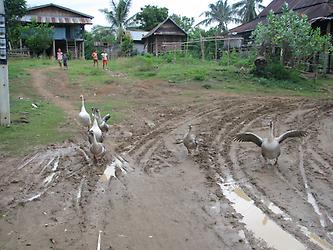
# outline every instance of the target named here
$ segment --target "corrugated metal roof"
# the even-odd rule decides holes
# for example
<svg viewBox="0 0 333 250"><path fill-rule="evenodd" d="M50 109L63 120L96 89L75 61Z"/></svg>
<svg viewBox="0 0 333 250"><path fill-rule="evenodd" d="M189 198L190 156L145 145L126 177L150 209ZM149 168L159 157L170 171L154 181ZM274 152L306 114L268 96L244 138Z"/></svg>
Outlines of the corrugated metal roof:
<svg viewBox="0 0 333 250"><path fill-rule="evenodd" d="M258 16L258 18L248 23L243 24L230 30L230 32L242 33L254 30L258 23L267 23L266 17L271 9L275 13L282 13L282 8L286 1L287 5L288 3L289 8L300 14L304 14L308 16L310 22L315 19L319 17L327 17L333 15L333 3L328 0L311 0L313 1L307 0L273 0Z"/></svg>
<svg viewBox="0 0 333 250"><path fill-rule="evenodd" d="M149 32L145 31L132 31L130 30L128 31L133 41L142 41L142 38Z"/></svg>
<svg viewBox="0 0 333 250"><path fill-rule="evenodd" d="M92 20L90 18L76 17L64 17L38 16L26 15L21 18L22 23L23 22L31 22L35 19L37 23L43 23L66 24L92 24Z"/></svg>

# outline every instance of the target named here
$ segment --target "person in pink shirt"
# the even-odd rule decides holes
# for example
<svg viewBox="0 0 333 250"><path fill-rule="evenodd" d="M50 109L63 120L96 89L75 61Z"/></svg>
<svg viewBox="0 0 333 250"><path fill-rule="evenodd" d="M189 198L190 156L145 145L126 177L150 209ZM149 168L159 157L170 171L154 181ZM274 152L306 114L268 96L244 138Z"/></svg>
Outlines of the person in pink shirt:
<svg viewBox="0 0 333 250"><path fill-rule="evenodd" d="M57 59L60 67L62 67L63 55L63 54L60 48L58 48L57 55Z"/></svg>

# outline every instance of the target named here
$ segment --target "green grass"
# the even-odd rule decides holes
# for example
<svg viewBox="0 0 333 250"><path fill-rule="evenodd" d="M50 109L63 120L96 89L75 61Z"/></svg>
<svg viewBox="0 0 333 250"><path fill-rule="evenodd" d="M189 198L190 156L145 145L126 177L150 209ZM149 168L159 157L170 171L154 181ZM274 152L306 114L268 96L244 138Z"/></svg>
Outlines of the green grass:
<svg viewBox="0 0 333 250"><path fill-rule="evenodd" d="M11 126L7 128L3 127L0 127L0 135L1 139L0 144L0 149L1 153L12 155L22 155L32 151L39 146L59 142L68 137L68 132L63 131L60 133L62 124L63 125L65 120L63 111L51 104L45 102L31 86L31 77L27 70L33 68L48 67L55 64L50 60L25 59L25 60L19 59L21 60L9 60L9 77L10 95L11 117ZM36 103L39 107L36 109L32 109L32 103ZM28 121L28 123L23 123L21 120ZM24 95L24 98L19 98Z"/></svg>
<svg viewBox="0 0 333 250"><path fill-rule="evenodd" d="M34 110L31 105L31 100L16 100L11 102L11 119L12 123L9 128L0 127L0 132L1 142L0 147L0 151L18 155L24 154L34 150L38 146L47 144L60 142L67 138L68 133L64 132L60 133L60 127L64 122L64 115L63 111L52 105L41 101L37 102L38 108ZM22 119L30 122L28 123L21 123Z"/></svg>
<svg viewBox="0 0 333 250"><path fill-rule="evenodd" d="M85 89L88 89L92 87L97 87L105 84L109 84L111 80L110 76L107 72L102 70L102 65L99 65L99 68L95 67L93 67L91 61L86 61L76 60L74 61L70 61L69 64L69 68L68 72L70 83L73 85L79 86Z"/></svg>
<svg viewBox="0 0 333 250"><path fill-rule="evenodd" d="M256 93L276 95L290 95L314 97L332 97L331 92L327 90L333 88L333 83L325 79L320 79L315 83L310 78L309 80L298 78L297 81L270 79L256 77L249 73L244 73L240 72L238 64L228 66L224 66L213 61L203 61L189 57L188 58L176 56L172 61L168 55L163 57L139 56L131 58L121 58L115 61L111 61L111 66L114 70L123 72L134 78L138 78L142 80L149 79L162 79L177 84L197 84L206 89L219 90L230 92L243 93Z"/></svg>
<svg viewBox="0 0 333 250"><path fill-rule="evenodd" d="M54 61L43 59L12 59L8 61L9 73L9 80L10 92L12 96L16 96L24 93L28 97L37 97L36 92L32 91L30 83L31 79L30 75L27 71L27 69L34 68L48 67L52 65Z"/></svg>

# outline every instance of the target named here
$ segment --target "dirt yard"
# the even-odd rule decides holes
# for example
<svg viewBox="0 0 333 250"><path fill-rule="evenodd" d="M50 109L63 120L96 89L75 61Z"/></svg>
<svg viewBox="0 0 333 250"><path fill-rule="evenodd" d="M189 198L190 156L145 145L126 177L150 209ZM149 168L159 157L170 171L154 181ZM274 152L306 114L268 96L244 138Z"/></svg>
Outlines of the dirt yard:
<svg viewBox="0 0 333 250"><path fill-rule="evenodd" d="M51 68L61 76L56 80L50 81L44 70L31 71L34 86L44 98L64 109L70 120L68 126L72 126L77 133L62 145L53 145L21 158L7 158L0 163L0 249L134 249L138 250L177 249L333 249L333 101L289 97L249 96L232 95L187 85L175 85L160 81L137 81L132 84L122 85L116 82L84 94L89 101L116 97L135 101L136 105L127 109L125 121L114 125L104 141L108 151L104 160L97 165L93 164L86 133L75 121L81 106L77 105L80 93L68 83L67 75L58 69ZM266 165L259 150L254 144L233 142L233 138L237 133L251 131L263 137L268 134L268 122L272 119L276 124L275 130L276 136L290 129L308 130L309 135L303 139L291 139L283 143L278 166ZM186 133L188 123L193 124L193 131L200 140L199 150L192 155L188 155L185 146L174 143Z"/></svg>

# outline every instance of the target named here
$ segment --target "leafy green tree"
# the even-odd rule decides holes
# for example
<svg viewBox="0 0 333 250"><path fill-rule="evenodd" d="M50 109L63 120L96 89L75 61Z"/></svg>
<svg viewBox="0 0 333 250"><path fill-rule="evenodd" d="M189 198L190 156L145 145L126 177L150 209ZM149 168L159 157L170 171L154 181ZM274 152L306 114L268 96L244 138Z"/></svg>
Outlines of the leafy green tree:
<svg viewBox="0 0 333 250"><path fill-rule="evenodd" d="M188 17L175 14L171 15L170 18L178 24L184 31L188 32L193 28L194 22L194 18L192 17Z"/></svg>
<svg viewBox="0 0 333 250"><path fill-rule="evenodd" d="M85 59L91 59L91 55L93 50L94 50L95 46L94 48L94 38L92 32L84 32L84 39L85 43L84 41L85 51Z"/></svg>
<svg viewBox="0 0 333 250"><path fill-rule="evenodd" d="M111 44L115 44L116 42L116 36L115 34L110 27L106 27L98 25L95 25L90 32L85 31L84 36L85 44L84 42L85 48L85 58L87 59L91 59L91 54L92 52L95 48L94 43L97 42L105 42ZM98 54L99 54L103 51L102 50L98 50Z"/></svg>
<svg viewBox="0 0 333 250"><path fill-rule="evenodd" d="M32 52L34 56L38 56L43 53L44 53L47 48L49 48L52 42L53 38L53 29L46 24L37 24L35 21L31 23L21 27L20 29L21 37L22 38L24 42Z"/></svg>
<svg viewBox="0 0 333 250"><path fill-rule="evenodd" d="M19 41L20 35L19 27L21 26L19 19L26 14L27 9L25 0L5 0L4 3L5 10L6 24L8 28L8 38L12 45L17 45Z"/></svg>
<svg viewBox="0 0 333 250"><path fill-rule="evenodd" d="M111 29L115 31L117 35L117 38L118 42L121 42L126 27L130 26L134 20L135 16L129 17L130 8L132 3L132 0L118 0L120 1L116 2L113 0L111 0L111 10L105 9L101 9L100 11L105 14L106 18L107 18L111 25Z"/></svg>
<svg viewBox="0 0 333 250"><path fill-rule="evenodd" d="M297 14L291 10L289 10L286 4L283 9L283 13L279 15L276 15L272 12L270 12L267 18L267 25L259 24L252 34L256 45L259 46L261 51L274 51L276 47L280 49L280 61L282 65L285 61L285 51L288 49L291 61L297 65L299 63L309 61L315 54L323 51L332 50L331 39L332 39L330 35L324 35L322 36L319 28L313 29L306 16ZM274 53L268 55L272 57Z"/></svg>
<svg viewBox="0 0 333 250"><path fill-rule="evenodd" d="M164 7L160 8L156 6L147 5L142 8L140 12L136 14L136 22L137 20L140 24L140 28L144 30L150 31L151 30L160 23L165 20L168 16L168 9Z"/></svg>
<svg viewBox="0 0 333 250"><path fill-rule="evenodd" d="M112 31L111 27L107 27L99 25L97 25L92 28L91 33L94 41L97 41L111 43L115 43L116 41L116 36L114 32Z"/></svg>
<svg viewBox="0 0 333 250"><path fill-rule="evenodd" d="M259 11L260 11L265 7L262 5L262 1L264 0L240 0L240 1L234 4L233 5L232 7L234 8L235 12L239 18L238 21L242 23L246 23L251 21L255 19L257 16Z"/></svg>
<svg viewBox="0 0 333 250"><path fill-rule="evenodd" d="M134 44L132 38L131 39L130 35L126 34L124 37L123 41L121 45L121 51L124 56L128 56L132 55Z"/></svg>
<svg viewBox="0 0 333 250"><path fill-rule="evenodd" d="M227 0L223 1L224 0L218 0L216 4L209 4L209 11L206 11L201 14L205 16L205 19L198 23L197 25L201 25L202 24L206 25L210 25L214 23L217 23L218 31L219 34L225 33L229 30L227 26L229 22L237 20L233 17L234 13L232 7L228 4Z"/></svg>

